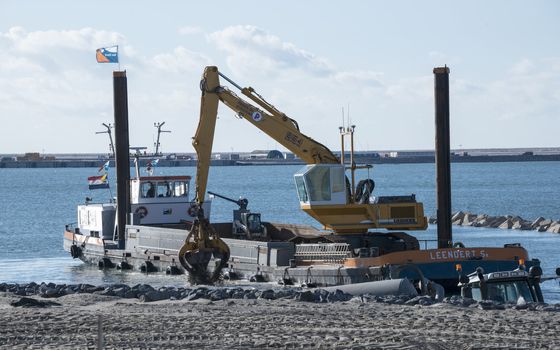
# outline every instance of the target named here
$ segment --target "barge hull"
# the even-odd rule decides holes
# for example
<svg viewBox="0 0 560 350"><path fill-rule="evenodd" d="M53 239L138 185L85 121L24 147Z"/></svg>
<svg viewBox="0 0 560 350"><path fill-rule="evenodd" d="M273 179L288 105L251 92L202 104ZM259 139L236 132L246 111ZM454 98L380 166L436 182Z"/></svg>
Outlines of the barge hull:
<svg viewBox="0 0 560 350"><path fill-rule="evenodd" d="M231 250L231 257L226 268L228 275L234 274L243 279L322 287L368 282L407 277L414 280L426 278L444 286L447 292L457 291L458 278L457 263L466 272L475 271L477 267L482 267L486 272L517 269L520 259L524 259L526 268L540 264L538 260L529 260L526 250L522 247L490 248L449 248L444 259L442 257L443 251L438 249L397 252L370 258L350 258L339 261L309 262L298 260L294 257L297 245L292 241L300 241L303 237L285 228L277 227L287 237L292 236L292 240L280 241L257 241L229 238L222 238ZM80 247L80 259L90 264L98 265L105 259L109 259L112 264L102 264L105 266L125 262L136 270L146 272L164 272L185 273L177 258L178 249L183 243L187 233L186 229L167 228L129 225L126 229L126 249L118 249L115 243L99 238L91 237L68 231L64 233L64 249L70 252L72 244ZM307 234L308 239L314 235ZM212 264L208 268L214 270Z"/></svg>

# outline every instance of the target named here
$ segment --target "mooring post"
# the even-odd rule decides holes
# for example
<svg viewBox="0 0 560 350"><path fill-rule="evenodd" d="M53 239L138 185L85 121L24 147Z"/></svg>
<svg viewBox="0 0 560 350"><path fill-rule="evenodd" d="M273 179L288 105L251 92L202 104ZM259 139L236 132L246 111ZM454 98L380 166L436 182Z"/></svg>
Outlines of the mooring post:
<svg viewBox="0 0 560 350"><path fill-rule="evenodd" d="M113 71L113 77L114 99L114 119L115 141L115 163L117 182L117 216L118 244L119 249L125 249L125 227L129 218L130 206L130 186L129 188L130 174L129 143L128 112L127 93L127 82L126 71Z"/></svg>
<svg viewBox="0 0 560 350"><path fill-rule="evenodd" d="M435 156L436 166L437 206L437 224L438 248L450 248L452 244L451 201L451 185L450 162L450 135L449 112L449 69L446 65L445 67L437 67L433 70L435 82L435 144L436 152Z"/></svg>

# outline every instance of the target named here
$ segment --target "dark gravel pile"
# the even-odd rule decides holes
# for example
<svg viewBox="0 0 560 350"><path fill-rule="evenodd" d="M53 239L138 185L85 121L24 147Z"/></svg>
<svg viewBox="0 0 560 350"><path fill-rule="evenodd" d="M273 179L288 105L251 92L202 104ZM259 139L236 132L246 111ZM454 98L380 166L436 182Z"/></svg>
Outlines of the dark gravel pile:
<svg viewBox="0 0 560 350"><path fill-rule="evenodd" d="M25 297L37 295L43 298L56 298L67 295L85 293L131 299L137 299L143 302L150 302L164 300L183 300L191 301L199 299L206 299L212 301L232 299L263 299L267 300L290 299L303 302L320 303L345 302L357 297L362 303L380 303L400 305L415 305L430 306L439 303L429 296L419 296L413 297L402 295L381 296L367 295L356 297L338 290L334 292L318 289L308 290L297 288L262 289L233 287L198 287L194 288L174 287L163 287L155 288L146 284L138 284L131 287L125 284L115 284L104 286L96 286L88 284L65 284L43 283L39 284L32 282L27 284L14 284L0 283L0 292L6 292ZM447 304L459 307L477 308L485 310L495 310L514 309L536 311L560 311L560 304L532 303L502 303L494 301L477 301L459 296L445 297L441 304Z"/></svg>
<svg viewBox="0 0 560 350"><path fill-rule="evenodd" d="M144 302L148 302L164 300L185 300L207 299L213 301L229 299L264 299L268 300L287 299L293 299L299 301L320 303L348 301L354 296L339 291L333 292L320 289L310 290L303 290L295 288L263 289L232 287L203 287L189 288L165 287L155 288L146 284L139 284L131 287L125 284L115 284L104 286L97 286L86 284L65 284L43 283L39 284L32 282L27 284L14 284L0 283L0 292L9 292L19 296L31 296L35 295L45 298L58 298L66 295L86 293L132 299L138 299Z"/></svg>

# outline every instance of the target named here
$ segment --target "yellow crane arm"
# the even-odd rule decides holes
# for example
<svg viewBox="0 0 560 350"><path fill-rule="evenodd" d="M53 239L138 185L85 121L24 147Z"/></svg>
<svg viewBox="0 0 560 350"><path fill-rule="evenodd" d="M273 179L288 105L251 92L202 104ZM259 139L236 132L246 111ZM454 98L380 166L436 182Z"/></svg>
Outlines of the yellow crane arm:
<svg viewBox="0 0 560 350"><path fill-rule="evenodd" d="M217 94L210 93L206 93L205 89L202 90L200 113L199 123L194 137L193 138L192 144L197 154L197 163L195 199L200 205L204 201L208 178L209 169L215 129L219 99ZM205 76L203 80L212 86L219 86L219 80L217 75L213 75L207 78Z"/></svg>

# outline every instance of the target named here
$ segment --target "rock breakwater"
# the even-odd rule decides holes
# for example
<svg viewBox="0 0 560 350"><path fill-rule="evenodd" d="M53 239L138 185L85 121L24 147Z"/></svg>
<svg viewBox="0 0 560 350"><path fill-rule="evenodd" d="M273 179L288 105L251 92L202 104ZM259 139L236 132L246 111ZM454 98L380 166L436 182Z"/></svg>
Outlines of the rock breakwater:
<svg viewBox="0 0 560 350"><path fill-rule="evenodd" d="M152 302L166 300L174 300L195 301L201 299L209 301L219 301L232 299L255 300L290 300L315 303L328 303L352 301L366 303L370 302L401 305L419 305L428 306L440 303L431 296L415 296L399 295L377 296L367 294L356 297L338 290L334 292L321 289L281 288L277 289L269 289L230 287L198 287L194 288L174 287L165 287L155 288L147 284L138 284L131 287L125 284L117 284L102 286L96 286L88 284L65 284L43 283L39 284L33 282L25 284L0 283L0 292L6 292L16 296L21 296L20 300L11 304L15 307L46 307L60 305L55 302L32 299L30 297L37 296L46 299L53 299L76 294L86 294L127 299L136 299L141 302ZM492 301L477 301L459 296L445 297L441 303L462 307L503 310L507 308L516 309L527 309L535 311L551 311L560 312L560 304L532 303L503 303Z"/></svg>
<svg viewBox="0 0 560 350"><path fill-rule="evenodd" d="M37 296L44 298L57 298L68 295L77 294L91 294L138 300L144 302L149 302L165 300L180 300L193 301L199 299L206 299L212 301L231 299L264 299L268 300L291 299L298 301L321 303L330 302L349 301L353 296L338 290L333 292L320 289L311 290L295 288L264 289L233 287L197 287L193 288L175 287L163 287L155 288L147 284L138 284L132 287L125 284L117 284L102 286L96 286L88 284L69 284L39 283L32 282L25 284L0 283L0 292L8 292L21 297Z"/></svg>
<svg viewBox="0 0 560 350"><path fill-rule="evenodd" d="M504 216L492 216L485 214L476 214L465 211L458 211L452 215L452 224L454 225L480 227L505 229L528 230L543 232L560 233L560 220L547 219L543 217L539 217L531 221L530 220L526 220L519 216L508 215ZM437 222L436 218L432 217L428 220L432 224L436 224Z"/></svg>

